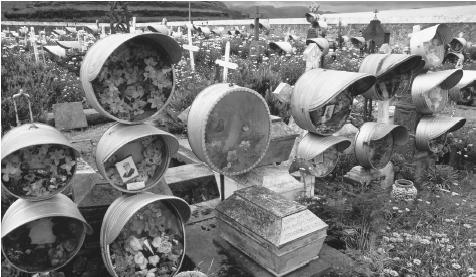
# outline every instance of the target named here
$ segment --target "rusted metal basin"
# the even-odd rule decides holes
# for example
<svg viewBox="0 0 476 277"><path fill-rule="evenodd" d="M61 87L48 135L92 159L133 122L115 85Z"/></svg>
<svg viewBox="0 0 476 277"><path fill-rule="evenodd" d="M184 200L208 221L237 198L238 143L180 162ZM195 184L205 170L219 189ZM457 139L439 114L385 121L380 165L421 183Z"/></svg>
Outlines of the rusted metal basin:
<svg viewBox="0 0 476 277"><path fill-rule="evenodd" d="M459 83L454 87L449 90L449 95L450 99L458 103L465 104L470 103L475 96L476 98L476 70L463 70L463 75Z"/></svg>
<svg viewBox="0 0 476 277"><path fill-rule="evenodd" d="M463 70L459 69L454 69L450 70L446 70L434 72L429 72L419 75L414 79L411 90L413 105L414 103L419 114L431 114L440 112L446 105L448 97L448 91L459 83L463 75Z"/></svg>
<svg viewBox="0 0 476 277"><path fill-rule="evenodd" d="M128 196L124 195L118 198L113 202L105 213L100 232L100 244L102 257L106 267L111 276L119 277L114 269L110 253L110 244L114 242L127 223L133 216L137 212L144 207L155 202L160 202L165 203L172 209L182 226L184 251L180 260L176 273L178 272L184 258L186 249L185 224L188 220L190 218L191 212L190 206L182 199L174 196L164 195L160 195L146 192Z"/></svg>
<svg viewBox="0 0 476 277"><path fill-rule="evenodd" d="M296 122L299 127L313 133L321 135L330 135L334 133L343 126L350 112L353 97L363 93L375 84L376 78L370 74L322 69L313 69L304 73L298 80L295 85L291 98L291 113ZM327 129L326 125L332 127Z"/></svg>
<svg viewBox="0 0 476 277"><path fill-rule="evenodd" d="M413 79L416 73L425 65L420 55L392 54L371 54L365 58L359 68L359 72L371 74L377 77L376 84L363 94L364 97L376 100L384 100L392 98L395 95L399 95L404 94L410 90Z"/></svg>
<svg viewBox="0 0 476 277"><path fill-rule="evenodd" d="M29 123L14 128L6 133L1 140L1 158L2 160L17 151L39 145L59 145L72 150L74 154L74 160L76 161L80 154L77 149L74 148L70 142L60 131L53 127L45 124L37 123ZM71 185L69 181L73 178L69 178L68 182L62 187L52 193L51 194L39 197L32 197L17 195L12 192L5 185L2 179L2 188L8 193L17 198L22 198L34 201L44 200L52 197L56 194L61 192ZM76 166L71 176L73 176L76 170Z"/></svg>
<svg viewBox="0 0 476 277"><path fill-rule="evenodd" d="M362 167L367 168L380 169L385 167L390 160L395 145L403 145L407 143L409 136L407 129L405 127L397 125L372 122L367 122L362 125L355 138L355 153L357 160Z"/></svg>
<svg viewBox="0 0 476 277"><path fill-rule="evenodd" d="M167 105L174 94L175 84L175 73L173 73L172 82L172 90L169 96L163 105L158 108L150 117L134 122L119 118L106 111L99 101L93 88L92 83L98 76L109 57L113 54L115 50L126 43L133 41L138 41L152 45L164 53L165 57L171 65L180 61L182 49L178 43L172 38L164 34L147 32L148 33L126 34L118 34L110 35L97 41L88 51L83 60L80 72L80 80L87 99L90 105L99 112L117 122L125 124L139 124L148 121L152 118L156 117Z"/></svg>
<svg viewBox="0 0 476 277"><path fill-rule="evenodd" d="M444 57L445 50L445 46L450 42L452 38L450 28L445 24L438 24L433 26L411 34L410 42L410 46L411 54L413 54L422 56L425 62L425 68L435 67L442 64Z"/></svg>
<svg viewBox="0 0 476 277"><path fill-rule="evenodd" d="M48 199L43 201L34 202L22 199L16 200L7 210L2 220L2 226L1 230L2 236L2 252L6 258L7 261L20 271L31 273L53 271L65 265L74 258L80 249L84 241L86 234L91 234L93 231L91 227L86 221L79 211L79 210L74 202L63 194L58 194ZM63 263L57 266L46 267L41 269L37 268L33 269L29 268L13 263L6 253L5 244L3 243L5 239L19 228L36 220L51 218L55 218L56 217L68 218L80 222L83 226L82 230L78 230L77 240L77 244L75 248L71 253L69 259Z"/></svg>
<svg viewBox="0 0 476 277"><path fill-rule="evenodd" d="M417 126L415 136L415 145L417 149L425 151L430 151L432 150L430 146L431 141L437 139L442 136L445 136L447 133L455 131L461 128L465 123L466 119L462 117L433 116L423 116L420 120Z"/></svg>
<svg viewBox="0 0 476 277"><path fill-rule="evenodd" d="M317 177L323 177L331 173L337 164L339 155L351 145L351 140L345 137L337 136L321 136L311 133L307 133L298 144L296 155L298 157L310 161L313 167L310 171L314 173L313 175Z"/></svg>
<svg viewBox="0 0 476 277"><path fill-rule="evenodd" d="M171 158L178 150L178 141L173 135L148 124L132 125L128 125L117 123L109 128L102 136L99 141L96 148L96 161L97 167L101 175L115 188L121 191L129 193L134 193L146 190L158 184L165 171L168 167ZM140 189L129 190L124 187L114 183L108 176L105 164L113 155L118 155L118 161L131 155L135 165L144 159L143 154L143 147L137 140L146 137L160 137L164 145L164 153L162 153L162 163L156 170L153 178L144 188Z"/></svg>
<svg viewBox="0 0 476 277"><path fill-rule="evenodd" d="M253 90L239 86L221 83L210 86L203 90L195 99L191 106L187 121L188 140L193 151L198 158L203 161L213 170L225 175L234 175L246 173L256 167L265 155L269 145L271 137L270 133L271 123L269 109L263 97Z"/></svg>

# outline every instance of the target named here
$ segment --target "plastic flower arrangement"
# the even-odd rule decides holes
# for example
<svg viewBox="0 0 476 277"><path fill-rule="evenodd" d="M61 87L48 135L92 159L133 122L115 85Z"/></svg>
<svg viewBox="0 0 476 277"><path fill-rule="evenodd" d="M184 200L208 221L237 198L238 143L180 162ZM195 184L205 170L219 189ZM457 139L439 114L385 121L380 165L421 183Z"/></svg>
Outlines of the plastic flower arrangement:
<svg viewBox="0 0 476 277"><path fill-rule="evenodd" d="M353 99L351 95L350 91L346 90L341 93L323 106L317 109L310 112L311 121L316 127L316 133L323 135L330 135L338 131L345 123L350 113Z"/></svg>
<svg viewBox="0 0 476 277"><path fill-rule="evenodd" d="M136 121L144 119L156 113L165 103L171 94L173 86L173 76L172 67L170 63L161 53L158 49L149 44L136 41L129 41L124 44L114 51L103 66L98 76L92 83L97 98L106 111L119 118L125 120Z"/></svg>
<svg viewBox="0 0 476 277"><path fill-rule="evenodd" d="M4 158L1 163L2 175L2 183L15 195L26 198L31 198L51 195L66 185L72 177L76 168L76 158L73 150L64 146L51 144L37 145L18 150Z"/></svg>
<svg viewBox="0 0 476 277"><path fill-rule="evenodd" d="M126 157L118 155L121 151L119 150L106 161L104 165L108 177L116 186L125 186L129 183L134 182L144 182L146 187L152 182L154 182L154 177L157 170L164 166L164 160L165 146L161 137L147 137L132 141L127 144L123 148L131 144L139 144L141 149L142 159L140 162L134 161L139 175L125 183L124 182L115 166L116 163L125 158Z"/></svg>
<svg viewBox="0 0 476 277"><path fill-rule="evenodd" d="M76 252L81 241L81 237L84 232L84 224L77 220L65 217L54 217L52 218L44 218L33 221L18 228L4 237L2 240L4 252L7 258L16 266L30 272L42 272L63 266Z"/></svg>
<svg viewBox="0 0 476 277"><path fill-rule="evenodd" d="M160 202L155 202L142 208L129 220L116 239L110 246L110 253L112 261L116 274L120 277L133 277L137 276L152 277L162 277L171 276L176 273L179 269L184 251L184 237L182 224L177 216L168 205Z"/></svg>

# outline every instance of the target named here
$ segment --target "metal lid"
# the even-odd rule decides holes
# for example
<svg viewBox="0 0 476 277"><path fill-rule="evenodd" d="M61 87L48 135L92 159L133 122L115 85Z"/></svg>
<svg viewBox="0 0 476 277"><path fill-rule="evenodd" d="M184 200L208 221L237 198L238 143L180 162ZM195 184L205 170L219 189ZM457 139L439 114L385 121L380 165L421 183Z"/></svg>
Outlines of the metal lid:
<svg viewBox="0 0 476 277"><path fill-rule="evenodd" d="M148 25L147 28L150 31L158 33L165 35L170 35L170 31L167 27L167 26L160 24L156 24L154 25Z"/></svg>
<svg viewBox="0 0 476 277"><path fill-rule="evenodd" d="M462 117L431 116L423 116L420 120L417 126L415 135L416 141L416 148L424 150L429 150L428 142L448 132L451 132L459 129L466 123L466 119Z"/></svg>
<svg viewBox="0 0 476 277"><path fill-rule="evenodd" d="M363 93L375 84L376 79L374 76L364 73L359 73L316 68L305 72L298 80L295 85L293 93L291 97L291 103L296 96L298 96L298 91L309 92L309 88L305 89L300 87L309 85L308 80L312 80L319 84L311 88L312 96L308 98L310 102L302 103L308 105L309 110L317 109L335 97L346 89L352 87L353 96L355 96Z"/></svg>
<svg viewBox="0 0 476 277"><path fill-rule="evenodd" d="M283 51L287 53L291 53L292 51L292 47L290 43L286 41L279 41L277 42L269 42L269 45L272 50L275 50L280 49Z"/></svg>
<svg viewBox="0 0 476 277"><path fill-rule="evenodd" d="M135 34L116 34L110 35L96 42L89 50L83 60L90 60L94 62L88 63L88 68L84 69L88 79L91 83L97 77L104 64L112 53L123 44L130 40L137 38L146 38L151 40L156 43L156 45L162 48L168 55L172 64L179 62L181 58L182 50L180 46L172 37L157 33L139 33ZM93 48L98 48L102 51L93 51ZM90 55L94 55L89 58Z"/></svg>
<svg viewBox="0 0 476 277"><path fill-rule="evenodd" d="M419 55L393 54L371 54L364 59L359 69L359 72L369 73L370 74L375 75L378 79L384 75L391 71L397 71L397 73L405 73L420 68L422 59L423 58Z"/></svg>
<svg viewBox="0 0 476 277"><path fill-rule="evenodd" d="M81 49L81 43L78 41L56 41L57 44L61 47L65 49Z"/></svg>
<svg viewBox="0 0 476 277"><path fill-rule="evenodd" d="M329 148L335 146L339 152L342 152L348 148L351 144L351 140L345 137L339 136L321 136L308 132L302 139L299 143L297 147L297 157L302 158L306 160L310 160L319 155L325 151Z"/></svg>
<svg viewBox="0 0 476 277"><path fill-rule="evenodd" d="M372 127L373 131L371 136L370 141L374 141L382 139L390 133L392 133L395 146L396 145L404 145L408 142L409 138L409 134L407 129L404 127L399 125L379 123L374 123Z"/></svg>
<svg viewBox="0 0 476 277"><path fill-rule="evenodd" d="M421 74L416 77L413 82L411 92L412 92L412 96L424 92L428 91L438 86L445 90L449 90L455 86L459 83L463 76L463 70L459 69L449 69L451 70L446 70L434 72L428 72L425 74Z"/></svg>
<svg viewBox="0 0 476 277"><path fill-rule="evenodd" d="M23 225L38 219L50 217L67 217L79 220L85 224L87 234L92 234L93 230L91 226L86 221L79 211L76 204L70 199L63 194L57 194L46 200L34 202L22 199L16 200L7 210L2 220L1 226L2 226L1 230L2 238L19 227Z"/></svg>

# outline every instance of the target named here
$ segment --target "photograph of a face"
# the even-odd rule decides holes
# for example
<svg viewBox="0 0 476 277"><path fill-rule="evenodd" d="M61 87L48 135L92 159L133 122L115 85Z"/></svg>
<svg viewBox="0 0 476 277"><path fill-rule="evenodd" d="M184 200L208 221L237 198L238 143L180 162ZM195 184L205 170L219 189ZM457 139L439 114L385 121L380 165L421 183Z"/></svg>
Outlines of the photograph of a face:
<svg viewBox="0 0 476 277"><path fill-rule="evenodd" d="M139 175L136 167L134 162L132 158L132 156L128 156L128 157L116 163L115 165L124 183L125 183L138 176Z"/></svg>

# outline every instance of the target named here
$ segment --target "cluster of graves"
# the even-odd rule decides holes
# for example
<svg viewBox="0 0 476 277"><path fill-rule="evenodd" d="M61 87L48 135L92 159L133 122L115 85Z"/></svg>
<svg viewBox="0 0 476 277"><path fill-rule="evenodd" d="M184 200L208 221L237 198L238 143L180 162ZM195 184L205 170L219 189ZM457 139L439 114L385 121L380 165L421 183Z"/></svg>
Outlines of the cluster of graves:
<svg viewBox="0 0 476 277"><path fill-rule="evenodd" d="M72 49L87 52L83 60L80 79L88 101L96 113L115 123L97 137L94 154L97 170L81 158L79 152L60 129L85 128L86 117L76 105L59 107L55 113L57 128L33 122L16 127L2 137L2 191L17 199L8 209L2 218L2 252L7 263L20 272L37 273L59 271L81 253L93 250L103 260L103 274L114 276L180 276L200 263L202 268L217 269L231 256L241 261L237 267L256 276L309 276L339 265L343 255L325 245L327 224L295 199L314 196L314 185L332 172L343 153L353 153L359 164L345 175L346 182L390 188L395 183L390 157L396 151L402 152L421 174L434 163L434 155L442 149L448 134L461 128L466 122L465 118L440 115L450 97L449 91L461 101L475 95L476 75L474 71L463 70L460 65L451 70L433 71L445 58L447 44L455 55L464 48L454 40L466 45L461 37L453 38L445 23L412 32L408 54L372 53L364 59L358 72L337 71L322 68L322 58L347 39L341 36L331 41L325 37L326 23L315 13L306 15L311 25L303 57L306 62L306 70L293 87L283 82L273 93L280 101L290 104L292 119L289 125L271 114L264 98L254 90L227 83L228 70L237 70L237 64L230 62L230 42L226 43L224 59L215 61L223 70L223 81L205 88L180 116L187 125L187 138L181 139L156 127L153 120L166 107L174 93L175 76L171 67L181 59L182 49L189 51L191 69L195 70L193 53L199 50L193 43L192 32L222 34L226 29L187 25L187 34L170 32L165 23L147 27L148 31L138 31L132 22L131 34L106 35L105 28L84 30L72 28L54 30L58 35L75 34L75 41L56 41L57 45L42 47L55 55L66 55L65 50ZM378 103L378 122L367 122L358 129L349 127L348 119L354 99L359 94ZM375 18L361 38L353 39L373 50L389 41L385 32ZM270 42L268 46L289 54L293 50L289 39L297 39L288 32L284 40ZM21 33L33 45L35 57L39 56L36 43L44 38L30 29ZM415 191L412 182L397 181L403 191L403 199L411 200ZM204 185L210 195L184 199L187 191ZM258 28L270 28L256 20L252 26L258 39ZM21 91L13 98L29 100L29 96ZM394 117L390 117L389 104L396 103ZM241 35L241 28L234 28L228 35ZM186 37L186 42L181 46L175 38Z"/></svg>

